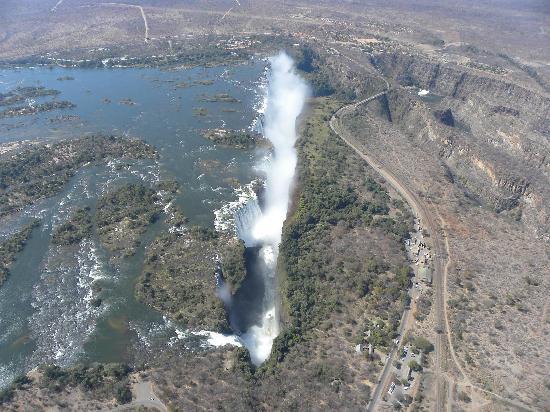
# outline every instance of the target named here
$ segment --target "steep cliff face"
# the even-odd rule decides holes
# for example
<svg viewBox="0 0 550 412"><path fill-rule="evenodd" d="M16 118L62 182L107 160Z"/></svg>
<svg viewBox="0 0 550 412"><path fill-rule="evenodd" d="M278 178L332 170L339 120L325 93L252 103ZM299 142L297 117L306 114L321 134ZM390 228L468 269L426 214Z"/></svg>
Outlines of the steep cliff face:
<svg viewBox="0 0 550 412"><path fill-rule="evenodd" d="M462 99L467 98L473 94L481 95L485 100L496 102L506 107L517 108L525 108L530 113L536 116L548 115L550 104L550 99L537 92L507 81L505 76L495 75L453 64L445 64L427 57L412 54L398 53L382 53L372 57L371 61L374 66L378 68L387 76L404 86L414 86L429 90L439 95Z"/></svg>
<svg viewBox="0 0 550 412"><path fill-rule="evenodd" d="M540 85L525 83L511 72L483 70L449 62L439 56L426 56L400 48L366 54L358 50L325 56L337 89L354 90L347 98L353 100L375 94L386 88L382 76L390 82L390 92L369 104L367 110L376 113L378 117L399 130L423 150L437 155L446 171L446 175L473 200L499 213L505 212L524 222L541 235L547 232L550 224L545 205L550 199L550 98ZM418 96L419 89L429 90L428 96Z"/></svg>
<svg viewBox="0 0 550 412"><path fill-rule="evenodd" d="M371 61L381 72L402 86L413 86L430 90L429 92L445 99L449 107L470 126L473 134L481 136L488 140L494 145L499 145L514 156L518 150L524 152L520 155L531 164L538 167L543 166L545 174L550 172L550 160L548 154L548 135L550 131L550 98L545 94L534 89L529 89L513 83L504 75L495 75L454 64L444 64L423 56L398 53L385 53L374 56Z"/></svg>
<svg viewBox="0 0 550 412"><path fill-rule="evenodd" d="M479 99L475 96L459 99L448 97L429 102L424 101L409 89L396 87L370 107L383 118L389 121L423 150L437 154L445 165L449 178L474 200L498 212L514 210L517 215L521 214L524 221L542 234L548 228L548 217L544 207L545 200L550 199L548 191L548 143L530 128L531 123L527 117L520 114L516 117L513 109L497 109L498 113L491 113L497 106L493 103L478 103ZM442 113L449 110L454 113L452 125Z"/></svg>
<svg viewBox="0 0 550 412"><path fill-rule="evenodd" d="M459 125L465 126L470 134L474 136L476 140L496 150L507 154L546 174L550 173L550 158L548 154L548 133L540 132L540 126L547 121L546 114L538 115L531 113L529 107L511 107L488 101L478 94L473 94L463 99L454 99L447 97L445 101L459 120Z"/></svg>

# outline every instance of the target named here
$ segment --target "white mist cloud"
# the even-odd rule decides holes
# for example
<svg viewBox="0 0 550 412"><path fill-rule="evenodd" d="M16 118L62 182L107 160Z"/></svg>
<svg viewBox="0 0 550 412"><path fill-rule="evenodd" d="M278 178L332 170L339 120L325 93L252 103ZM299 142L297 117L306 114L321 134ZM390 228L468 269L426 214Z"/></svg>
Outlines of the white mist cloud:
<svg viewBox="0 0 550 412"><path fill-rule="evenodd" d="M253 226L252 233L258 243L277 247L280 243L283 224L286 218L297 160L296 152L294 147L296 140L296 120L303 108L308 91L306 83L295 73L292 60L287 54L283 52L270 59L271 65L267 101L267 106L265 111L264 132L266 138L273 144L274 154L266 168L266 182L265 205L263 212Z"/></svg>
<svg viewBox="0 0 550 412"><path fill-rule="evenodd" d="M279 317L276 311L276 286L275 277L276 263L283 225L287 215L295 173L297 158L294 146L296 141L296 121L302 110L308 93L308 86L295 72L292 59L285 53L282 52L270 59L271 67L264 120L264 134L274 147L273 156L263 168L266 174L265 206L263 212L247 214L254 220L247 225L252 228L246 237L247 245L253 244L261 247L260 256L264 264L265 293L262 323L251 327L241 338L251 355L252 361L259 366L270 354L273 341L279 332Z"/></svg>

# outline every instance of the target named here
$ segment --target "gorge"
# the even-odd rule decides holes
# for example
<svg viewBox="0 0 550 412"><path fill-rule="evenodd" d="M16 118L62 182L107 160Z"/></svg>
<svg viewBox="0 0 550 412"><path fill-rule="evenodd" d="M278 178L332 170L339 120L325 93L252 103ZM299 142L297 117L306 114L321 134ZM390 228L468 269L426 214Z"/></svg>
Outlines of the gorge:
<svg viewBox="0 0 550 412"><path fill-rule="evenodd" d="M273 154L260 166L266 176L264 204L261 209L257 198L251 198L237 213L237 233L248 248L253 248L255 256L248 260L253 260L252 271L258 273L249 276L256 277L254 293L257 297L240 298L249 304L236 304L232 316L239 329L244 329L242 340L250 352L252 360L257 366L269 357L273 340L279 334L279 314L277 308L277 292L276 265L283 224L286 219L297 160L296 152L294 146L296 139L296 121L303 108L308 91L306 83L295 73L292 60L286 53L282 52L270 59L271 68L266 99L267 103L264 116L263 129L265 136L273 146ZM261 305L255 310L246 306L255 305ZM243 315L250 321L242 322ZM255 312L255 316L249 316L251 310Z"/></svg>

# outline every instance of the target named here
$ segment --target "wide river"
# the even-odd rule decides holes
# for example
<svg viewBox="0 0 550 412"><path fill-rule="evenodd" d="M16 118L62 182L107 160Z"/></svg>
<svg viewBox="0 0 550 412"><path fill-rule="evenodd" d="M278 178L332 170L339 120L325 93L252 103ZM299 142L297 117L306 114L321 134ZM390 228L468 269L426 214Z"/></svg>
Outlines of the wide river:
<svg viewBox="0 0 550 412"><path fill-rule="evenodd" d="M80 206L94 204L99 195L123 182L142 181L150 185L161 179L176 179L183 188L176 201L193 224L214 225L214 212L236 199L235 182L245 185L256 177L254 165L258 163L259 153L215 146L200 136L200 129L219 127L237 129L250 127L255 121L264 96L266 61L254 61L239 66L169 70L141 69L96 69L30 68L0 71L0 93L21 86L42 86L62 92L54 99L71 101L77 107L0 120L0 143L28 140L48 141L99 132L142 138L157 148L160 154L160 162L142 161L123 169L114 165L87 167L78 172L59 195L28 207L19 218L0 221L0 240L34 217L42 218L42 223L12 268L10 277L0 290L0 387L10 382L15 376L46 362L67 365L78 360L101 361L132 361L142 358L177 339L174 327L160 314L137 302L133 295L135 281L140 272L145 245L164 227L162 222L156 224L146 233L144 245L120 267L111 267L108 254L94 238L81 243L77 256L66 256L50 243L52 229L67 218L74 209ZM99 279L104 290L104 303L98 310L84 298L90 294L91 283ZM205 101L205 96L212 96L226 92L240 101L235 103ZM189 345L202 344L191 337ZM52 101L51 96L36 101ZM199 116L197 108L207 109Z"/></svg>

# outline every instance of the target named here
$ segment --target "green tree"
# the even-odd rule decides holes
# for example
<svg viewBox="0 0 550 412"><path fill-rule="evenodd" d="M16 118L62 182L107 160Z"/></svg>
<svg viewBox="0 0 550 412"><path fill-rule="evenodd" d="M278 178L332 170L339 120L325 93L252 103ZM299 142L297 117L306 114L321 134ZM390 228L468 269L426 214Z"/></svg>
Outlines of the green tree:
<svg viewBox="0 0 550 412"><path fill-rule="evenodd" d="M416 360L413 359L409 361L408 365L410 369L416 372L420 372L422 369L421 365L419 364L418 363Z"/></svg>
<svg viewBox="0 0 550 412"><path fill-rule="evenodd" d="M118 403L125 404L131 402L132 398L132 393L127 384L123 383L121 383L116 385L115 394L116 399Z"/></svg>
<svg viewBox="0 0 550 412"><path fill-rule="evenodd" d="M426 354L431 352L434 350L434 346L430 341L423 337L416 337L413 341L413 345L424 353Z"/></svg>

